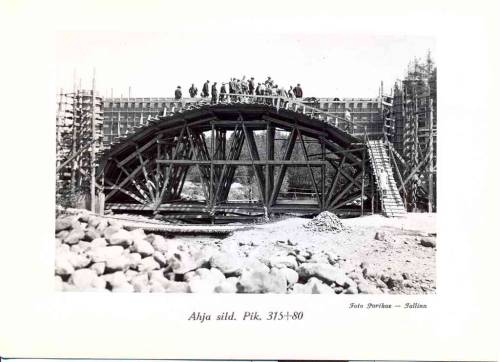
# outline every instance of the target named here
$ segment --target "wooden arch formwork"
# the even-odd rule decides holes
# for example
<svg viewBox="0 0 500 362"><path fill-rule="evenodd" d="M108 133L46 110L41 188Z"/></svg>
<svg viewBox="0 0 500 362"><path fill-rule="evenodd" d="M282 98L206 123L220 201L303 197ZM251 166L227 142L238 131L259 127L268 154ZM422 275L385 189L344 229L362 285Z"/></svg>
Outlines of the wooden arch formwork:
<svg viewBox="0 0 500 362"><path fill-rule="evenodd" d="M358 215L364 206L375 198L367 161L365 144L357 138L328 123L294 111L258 104L218 104L201 106L152 121L111 146L101 157L96 177L104 192L106 207L116 212L127 212L160 214L166 218L206 221L238 220L263 217L273 214L314 215L326 209L342 215ZM250 198L232 199L231 188L243 167L251 177L251 183L256 191ZM287 197L284 181L293 177L300 177L311 186L308 200ZM187 184L193 185L192 180L199 187L197 192L187 188Z"/></svg>

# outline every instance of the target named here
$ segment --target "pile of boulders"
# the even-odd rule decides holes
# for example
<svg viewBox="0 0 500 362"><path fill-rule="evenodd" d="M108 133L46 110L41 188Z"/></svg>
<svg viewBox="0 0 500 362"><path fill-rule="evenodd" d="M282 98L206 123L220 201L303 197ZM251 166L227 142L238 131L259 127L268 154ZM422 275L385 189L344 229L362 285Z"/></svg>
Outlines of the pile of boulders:
<svg viewBox="0 0 500 362"><path fill-rule="evenodd" d="M303 225L304 228L310 231L321 232L329 232L336 233L342 231L347 230L347 228L335 214L328 211L324 211L319 214L315 217Z"/></svg>
<svg viewBox="0 0 500 362"><path fill-rule="evenodd" d="M285 251L280 255L275 255L264 260L240 255L236 252L225 251L214 245L203 245L196 243L186 243L151 233L147 234L141 229L127 230L118 221L95 216L83 212L76 215L61 215L56 220L56 242L55 277L58 290L67 291L159 292L196 293L334 293L339 294L380 293L382 289L359 265L346 267L339 256L329 254L315 255L309 251L296 249Z"/></svg>

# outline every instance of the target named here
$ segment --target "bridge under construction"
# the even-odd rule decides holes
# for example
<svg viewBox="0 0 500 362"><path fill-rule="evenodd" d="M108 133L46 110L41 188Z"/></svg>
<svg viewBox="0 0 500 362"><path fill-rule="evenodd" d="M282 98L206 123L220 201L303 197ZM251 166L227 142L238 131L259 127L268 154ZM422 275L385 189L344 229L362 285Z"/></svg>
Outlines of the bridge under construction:
<svg viewBox="0 0 500 362"><path fill-rule="evenodd" d="M428 211L435 210L434 192L435 176L435 127L430 99L430 122L426 140L418 130L418 113L407 112L405 141L416 150L407 157L396 150L392 141L395 125L394 96L380 97L380 111L383 122L381 133L368 132L355 126L351 119L334 115L299 99L292 99L280 96L228 95L225 102L210 104L205 98L174 101L155 116L141 121L107 142L103 142L102 98L98 97L95 90L83 91L75 89L70 95L61 93L57 120L58 142L57 157L58 195L73 195L84 189L84 205L93 211L153 215L168 219L202 222L221 222L251 220L283 214L311 216L327 210L346 217L378 212L390 217L397 217L414 210L418 198L427 204ZM255 192L234 198L233 189L245 175L245 184ZM295 178L308 185L307 190L292 190L289 182ZM71 98L71 102L64 101L62 97ZM421 189L428 190L422 198Z"/></svg>

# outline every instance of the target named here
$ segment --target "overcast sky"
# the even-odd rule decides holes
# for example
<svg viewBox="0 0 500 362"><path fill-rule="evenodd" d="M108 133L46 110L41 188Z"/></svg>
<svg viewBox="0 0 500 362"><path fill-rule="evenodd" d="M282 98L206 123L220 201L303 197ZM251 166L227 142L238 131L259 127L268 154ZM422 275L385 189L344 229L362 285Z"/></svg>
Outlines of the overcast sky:
<svg viewBox="0 0 500 362"><path fill-rule="evenodd" d="M56 38L56 85L66 90L72 89L74 69L83 86L91 88L92 68L96 68L97 89L101 94L110 96L112 88L114 96L127 96L130 85L132 97L172 97L176 86L180 84L186 96L188 88L193 81L200 89L205 80L221 82L226 81L231 77L254 76L257 81L264 80L268 75L286 87L300 83L306 96L327 97L376 97L382 80L385 88L391 87L396 79L402 78L410 60L414 58L425 58L429 50L435 55L435 41L433 37L423 36L399 36L350 34L345 35L323 34L273 34L232 32L186 33L68 32L59 32Z"/></svg>

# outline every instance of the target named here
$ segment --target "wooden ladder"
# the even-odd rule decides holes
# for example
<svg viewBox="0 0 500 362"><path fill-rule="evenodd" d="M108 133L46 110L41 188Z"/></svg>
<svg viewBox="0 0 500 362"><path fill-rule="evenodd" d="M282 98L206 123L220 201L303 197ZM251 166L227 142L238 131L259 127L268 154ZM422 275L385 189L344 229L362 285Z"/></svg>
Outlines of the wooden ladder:
<svg viewBox="0 0 500 362"><path fill-rule="evenodd" d="M389 157L385 148L384 142L380 140L367 141L370 160L371 164L380 193L383 214L388 217L402 217L407 213L402 199L399 193L398 188L393 175ZM384 196L380 184L380 172L383 168L387 175L388 183L386 193Z"/></svg>

